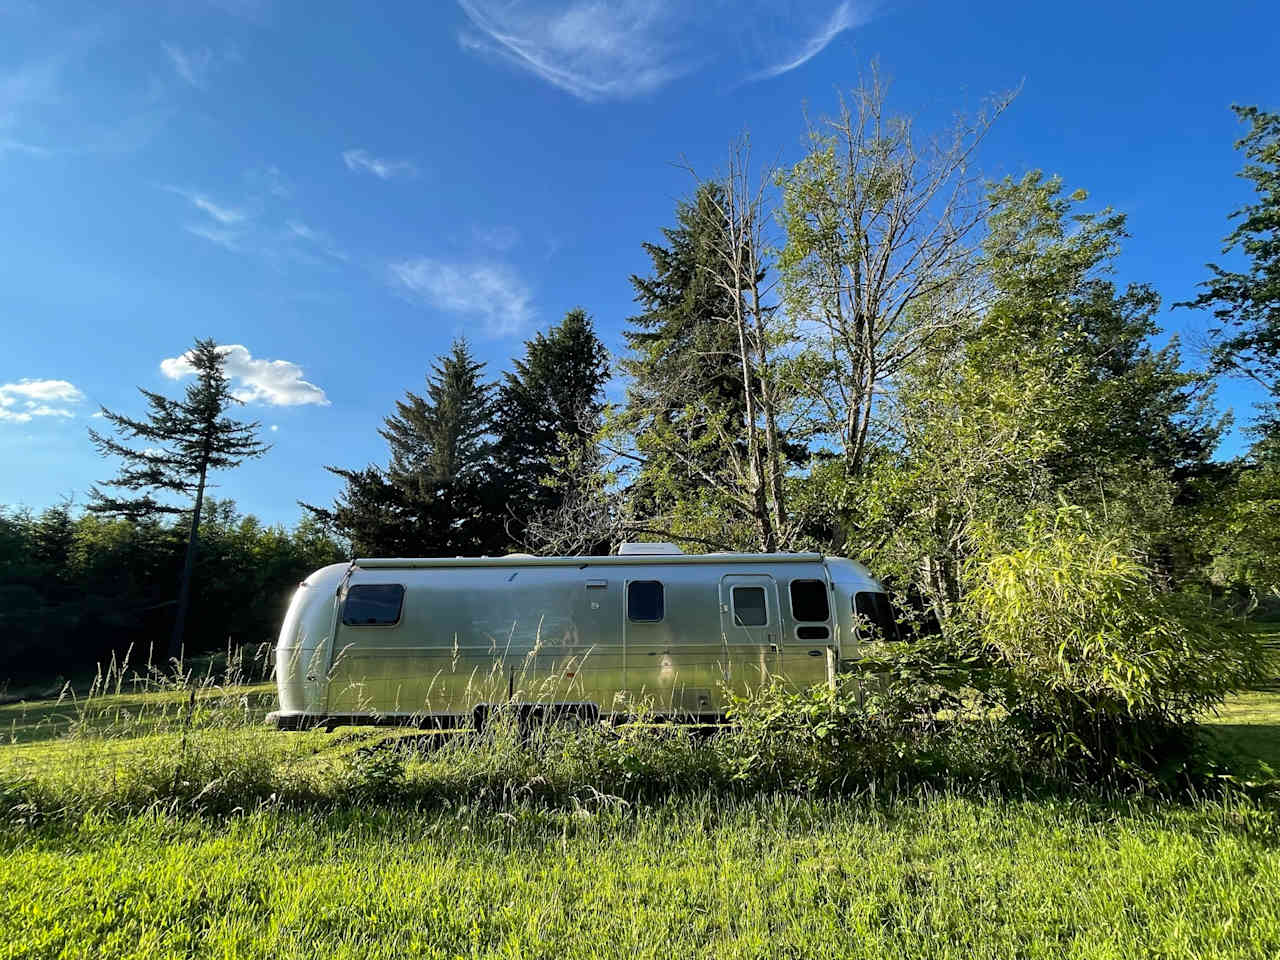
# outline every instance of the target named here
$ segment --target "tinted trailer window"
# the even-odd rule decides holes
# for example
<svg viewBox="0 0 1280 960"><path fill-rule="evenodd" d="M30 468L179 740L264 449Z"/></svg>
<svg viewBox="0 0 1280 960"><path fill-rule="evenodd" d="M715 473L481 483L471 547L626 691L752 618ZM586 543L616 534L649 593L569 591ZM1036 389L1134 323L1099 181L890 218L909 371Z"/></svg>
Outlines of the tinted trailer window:
<svg viewBox="0 0 1280 960"><path fill-rule="evenodd" d="M405 589L401 584L359 584L349 587L343 606L342 624L350 626L395 625L400 620Z"/></svg>

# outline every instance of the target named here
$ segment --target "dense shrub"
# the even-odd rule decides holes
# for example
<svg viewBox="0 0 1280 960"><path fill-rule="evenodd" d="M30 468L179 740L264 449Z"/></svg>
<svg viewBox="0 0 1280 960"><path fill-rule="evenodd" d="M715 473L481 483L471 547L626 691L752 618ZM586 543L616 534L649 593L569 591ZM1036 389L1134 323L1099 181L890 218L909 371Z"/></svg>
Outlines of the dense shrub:
<svg viewBox="0 0 1280 960"><path fill-rule="evenodd" d="M1214 608L1207 598L1166 590L1140 554L1087 513L1070 507L1051 513L1035 513L1025 521L1014 544L974 562L964 612L950 632L955 644L986 664L987 690L1001 699L1012 723L1027 735L1028 748L1044 753L1062 776L1100 778L1116 775L1168 779L1189 770L1193 719L1265 674L1266 656L1261 644L1236 620Z"/></svg>

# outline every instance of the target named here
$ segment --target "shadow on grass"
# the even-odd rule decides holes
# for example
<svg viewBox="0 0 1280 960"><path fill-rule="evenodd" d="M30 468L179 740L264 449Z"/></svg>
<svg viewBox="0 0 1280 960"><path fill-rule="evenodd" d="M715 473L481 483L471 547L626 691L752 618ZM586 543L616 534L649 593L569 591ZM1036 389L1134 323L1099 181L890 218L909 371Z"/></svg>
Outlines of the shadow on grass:
<svg viewBox="0 0 1280 960"><path fill-rule="evenodd" d="M1212 747L1240 765L1245 772L1253 776L1262 775L1273 777L1280 775L1280 722L1270 723L1208 723L1201 725Z"/></svg>

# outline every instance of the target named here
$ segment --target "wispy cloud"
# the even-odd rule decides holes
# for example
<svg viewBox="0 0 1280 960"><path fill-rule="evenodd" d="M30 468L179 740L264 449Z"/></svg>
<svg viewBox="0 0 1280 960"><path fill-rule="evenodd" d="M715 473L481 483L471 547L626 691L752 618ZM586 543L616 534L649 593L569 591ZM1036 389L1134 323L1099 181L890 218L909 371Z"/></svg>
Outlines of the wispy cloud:
<svg viewBox="0 0 1280 960"><path fill-rule="evenodd" d="M208 224L188 224L183 227L188 233L206 240L230 252L243 252L245 248L244 243L245 235L243 231L228 229Z"/></svg>
<svg viewBox="0 0 1280 960"><path fill-rule="evenodd" d="M503 264L483 262L448 262L424 257L389 264L391 283L398 289L415 299L434 307L481 323L485 334L492 337L504 337L520 332L532 322L534 314L531 294L527 286L514 270Z"/></svg>
<svg viewBox="0 0 1280 960"><path fill-rule="evenodd" d="M217 222L224 225L231 225L243 222L249 216L242 210L215 202L205 193L168 185L165 189L184 198L195 207L208 215Z"/></svg>
<svg viewBox="0 0 1280 960"><path fill-rule="evenodd" d="M102 38L101 30L85 28L51 38L51 51L0 69L0 155L13 154L42 158L75 154L128 152L146 144L168 117L168 109L146 93L103 94L111 103L86 115L84 98L71 89L68 74L80 76L87 72L89 55ZM64 131L74 131L74 140L67 141Z"/></svg>
<svg viewBox="0 0 1280 960"><path fill-rule="evenodd" d="M510 63L579 98L588 101L631 98L653 93L679 77L719 61L731 62L740 80L744 63L748 80L778 75L811 60L840 33L865 21L866 17L856 11L853 0L843 0L832 10L832 0L702 0L696 3L663 0L457 0L469 22L457 39L465 50Z"/></svg>
<svg viewBox="0 0 1280 960"><path fill-rule="evenodd" d="M349 259L348 255L337 247L331 236L326 232L314 228L298 220L291 220L286 223L286 229L290 235L311 245L327 256L345 262Z"/></svg>
<svg viewBox="0 0 1280 960"><path fill-rule="evenodd" d="M234 397L247 403L258 403L270 406L329 405L330 401L320 387L303 379L303 370L301 366L290 361L255 358L244 345L220 345L219 350L224 356L225 371L232 381ZM161 371L171 379L178 380L195 372L189 351L179 356L162 360L160 364Z"/></svg>
<svg viewBox="0 0 1280 960"><path fill-rule="evenodd" d="M252 171L249 175L263 191L243 198L233 205L213 198L205 191L172 186L162 188L184 199L205 218L183 224L184 231L229 252L258 257L278 266L290 261L316 265L329 261L347 262L349 257L328 233L310 225L297 216L282 216L278 208L280 199L289 197L288 189L274 189L285 182L273 166L265 175L260 171Z"/></svg>
<svg viewBox="0 0 1280 960"><path fill-rule="evenodd" d="M833 12L829 20L811 36L807 39L801 47L791 55L759 71L752 79L763 79L781 75L801 66L823 51L839 34L862 25L869 19L869 13L858 11L850 0L844 0Z"/></svg>
<svg viewBox="0 0 1280 960"><path fill-rule="evenodd" d="M71 408L84 400L83 392L66 380L24 378L16 382L0 384L0 422L26 423L37 417L72 418L76 412Z"/></svg>
<svg viewBox="0 0 1280 960"><path fill-rule="evenodd" d="M368 172L384 180L389 180L398 176L410 176L417 172L416 165L410 161L402 159L390 159L376 156L362 148L354 148L342 152L342 160L349 170L356 172Z"/></svg>
<svg viewBox="0 0 1280 960"><path fill-rule="evenodd" d="M166 43L162 45L174 70L180 78L193 87L200 89L205 87L210 69L214 60L214 53L208 48L187 50L175 45Z"/></svg>
<svg viewBox="0 0 1280 960"><path fill-rule="evenodd" d="M650 0L617 0L611 4L593 0L564 4L538 4L498 2L491 0L458 0L473 28L458 37L464 49L497 56L584 100L625 98L652 93L691 68L684 62L671 28L679 23L681 5Z"/></svg>

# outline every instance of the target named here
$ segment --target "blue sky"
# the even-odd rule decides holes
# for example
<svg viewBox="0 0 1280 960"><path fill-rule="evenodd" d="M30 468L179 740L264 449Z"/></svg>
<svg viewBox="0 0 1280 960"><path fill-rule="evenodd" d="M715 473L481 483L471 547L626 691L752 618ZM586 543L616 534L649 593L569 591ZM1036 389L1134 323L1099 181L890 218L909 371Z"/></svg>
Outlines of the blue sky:
<svg viewBox="0 0 1280 960"><path fill-rule="evenodd" d="M357 466L385 459L375 428L405 389L421 389L426 365L462 332L496 376L528 335L581 304L614 350L633 307L629 274L647 269L640 242L654 239L692 183L677 160L712 173L734 135L749 127L759 155L792 161L802 148L803 108L821 114L876 56L892 82L892 104L929 129L1020 83L1023 91L986 143L979 162L991 177L1043 168L1131 216L1118 279L1153 282L1169 303L1191 295L1227 228L1226 213L1249 197L1232 144L1239 132L1227 106L1234 101L1280 107L1280 5L1257 3L992 3L678 0L467 0L395 5L236 0L101 5L0 0L0 502L41 507L112 475L85 439L96 405L138 414L137 386L174 393L182 386L180 356L197 335L236 345L231 372L275 447L267 458L222 477L217 492L269 521L293 522L298 499L327 503L338 487L322 464ZM1256 395L1243 385L1224 384L1219 400L1245 420ZM1165 327L1195 337L1204 318L1165 310Z"/></svg>

